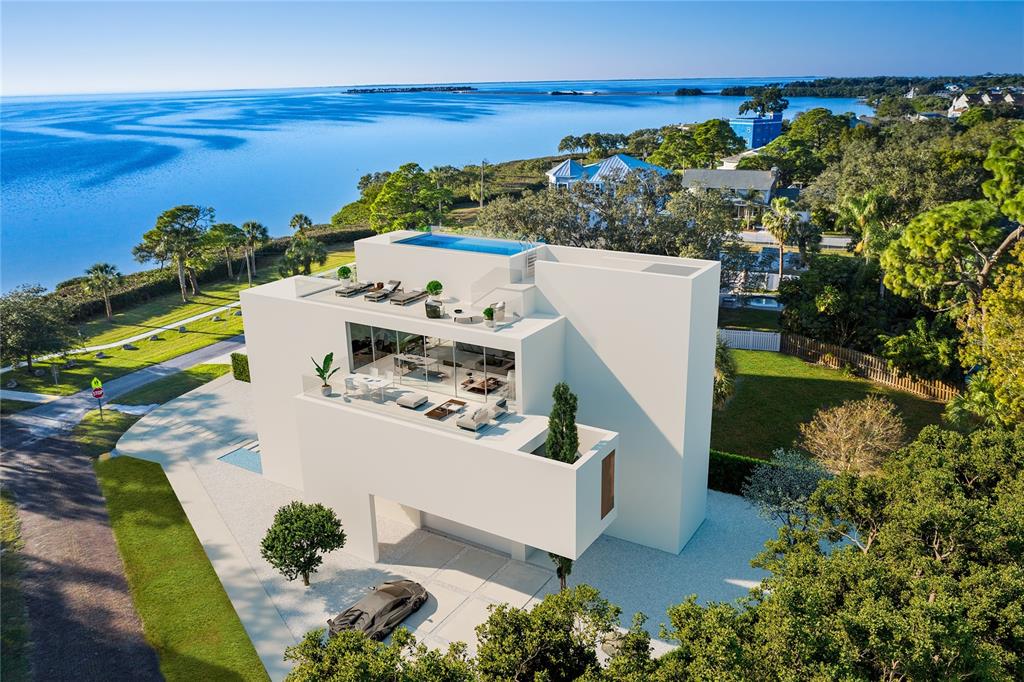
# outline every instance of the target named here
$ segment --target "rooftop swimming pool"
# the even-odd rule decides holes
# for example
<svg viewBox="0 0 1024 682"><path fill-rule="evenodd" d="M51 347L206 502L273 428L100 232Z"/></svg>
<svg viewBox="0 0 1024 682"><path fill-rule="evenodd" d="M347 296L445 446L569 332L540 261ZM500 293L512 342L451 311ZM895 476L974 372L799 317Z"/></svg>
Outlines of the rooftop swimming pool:
<svg viewBox="0 0 1024 682"><path fill-rule="evenodd" d="M445 234L433 233L426 233L400 240L396 243L409 245L448 249L509 256L534 248L536 244L528 242L521 242Z"/></svg>

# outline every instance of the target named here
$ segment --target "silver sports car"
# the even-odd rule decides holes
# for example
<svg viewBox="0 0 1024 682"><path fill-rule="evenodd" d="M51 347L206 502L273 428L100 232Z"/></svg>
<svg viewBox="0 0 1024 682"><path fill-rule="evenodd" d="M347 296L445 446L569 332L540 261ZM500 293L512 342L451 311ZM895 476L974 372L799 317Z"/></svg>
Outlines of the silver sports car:
<svg viewBox="0 0 1024 682"><path fill-rule="evenodd" d="M423 586L411 580L388 581L376 587L367 595L339 615L328 621L329 635L333 636L344 630L360 630L373 640L381 641L400 623L409 615L418 610L427 599L429 595Z"/></svg>

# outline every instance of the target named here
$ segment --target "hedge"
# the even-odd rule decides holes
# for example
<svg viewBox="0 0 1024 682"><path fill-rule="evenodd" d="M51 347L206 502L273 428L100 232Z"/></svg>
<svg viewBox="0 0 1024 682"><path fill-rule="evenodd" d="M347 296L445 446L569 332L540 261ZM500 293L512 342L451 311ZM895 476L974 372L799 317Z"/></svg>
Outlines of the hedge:
<svg viewBox="0 0 1024 682"><path fill-rule="evenodd" d="M121 309L144 302L161 295L177 292L179 288L176 270L170 266L128 274L122 280L122 288L111 296L111 304L116 309ZM77 277L58 284L53 295L64 297L70 302L72 321L83 321L105 313L103 298L85 291L85 277ZM373 230L358 228L338 228L328 225L320 225L308 231L309 236L325 244L352 242L376 234ZM218 261L197 273L200 284L226 280L226 269L223 261ZM284 253L293 237L287 236L271 240L257 251L257 256ZM244 259L238 257L232 265L236 272L244 272Z"/></svg>
<svg viewBox="0 0 1024 682"><path fill-rule="evenodd" d="M770 464L771 461L710 449L708 487L718 491L738 495L742 495L742 485L752 472L755 467L764 464Z"/></svg>
<svg viewBox="0 0 1024 682"><path fill-rule="evenodd" d="M232 375L237 380L247 382L251 382L248 358L247 354L235 352L231 354Z"/></svg>

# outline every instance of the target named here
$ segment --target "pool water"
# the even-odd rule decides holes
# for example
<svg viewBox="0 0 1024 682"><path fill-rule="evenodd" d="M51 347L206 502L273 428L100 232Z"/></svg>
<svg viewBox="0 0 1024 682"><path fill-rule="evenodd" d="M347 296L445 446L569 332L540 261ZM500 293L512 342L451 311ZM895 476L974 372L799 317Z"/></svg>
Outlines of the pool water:
<svg viewBox="0 0 1024 682"><path fill-rule="evenodd" d="M409 245L448 249L509 256L517 254L535 247L534 243L501 240L433 233L424 233L424 234L400 240L396 243Z"/></svg>
<svg viewBox="0 0 1024 682"><path fill-rule="evenodd" d="M262 474L262 468L260 454L244 447L232 451L218 458L219 460L239 467L258 474Z"/></svg>
<svg viewBox="0 0 1024 682"><path fill-rule="evenodd" d="M753 308L772 309L779 309L783 307L775 298L767 297L746 298L746 305Z"/></svg>

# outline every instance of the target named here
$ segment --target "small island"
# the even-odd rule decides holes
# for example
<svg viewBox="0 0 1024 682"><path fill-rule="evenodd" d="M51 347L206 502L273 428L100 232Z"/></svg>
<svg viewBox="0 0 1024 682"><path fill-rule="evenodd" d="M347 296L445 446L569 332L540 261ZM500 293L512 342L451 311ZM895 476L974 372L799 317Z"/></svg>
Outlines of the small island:
<svg viewBox="0 0 1024 682"><path fill-rule="evenodd" d="M674 91L675 96L700 96L706 94L702 89L698 88L679 88Z"/></svg>
<svg viewBox="0 0 1024 682"><path fill-rule="evenodd" d="M475 91L477 88L470 86L408 86L406 87L383 87L361 88L350 88L345 90L346 94L380 94L403 93L434 92L444 92L449 93L468 92Z"/></svg>

